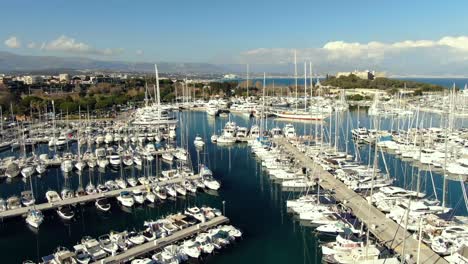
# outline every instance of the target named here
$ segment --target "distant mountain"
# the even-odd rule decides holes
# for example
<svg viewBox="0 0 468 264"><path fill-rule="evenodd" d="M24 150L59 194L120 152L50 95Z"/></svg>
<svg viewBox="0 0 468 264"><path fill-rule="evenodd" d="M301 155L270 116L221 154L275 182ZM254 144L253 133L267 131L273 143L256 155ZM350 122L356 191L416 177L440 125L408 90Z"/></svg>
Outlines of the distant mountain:
<svg viewBox="0 0 468 264"><path fill-rule="evenodd" d="M123 71L150 72L154 71L154 63L138 62L136 63L120 61L108 61L96 60L87 58L73 57L40 56L20 55L8 52L4 52L0 51L0 72L26 72L53 71L58 69L79 70L86 70L91 71L95 70L110 71ZM173 73L222 73L230 70L220 65L205 63L180 63L158 62L158 68L160 72Z"/></svg>
<svg viewBox="0 0 468 264"><path fill-rule="evenodd" d="M144 62L109 61L99 60L82 57L33 56L29 55L21 55L8 52L0 51L0 73L7 73L16 72L36 74L56 74L62 72L73 73L83 71L139 72L154 72L154 63ZM246 72L246 64L224 64L202 63L186 63L164 62L157 62L160 73L178 73L185 74L192 73L214 75L218 75L229 73L235 73L241 78L245 76ZM281 63L279 64L250 64L250 68L251 77L262 77L264 72L269 76L291 76L294 71L294 65L291 63ZM323 65L322 73L332 72L333 66L327 65ZM299 75L301 75L301 67L299 67Z"/></svg>

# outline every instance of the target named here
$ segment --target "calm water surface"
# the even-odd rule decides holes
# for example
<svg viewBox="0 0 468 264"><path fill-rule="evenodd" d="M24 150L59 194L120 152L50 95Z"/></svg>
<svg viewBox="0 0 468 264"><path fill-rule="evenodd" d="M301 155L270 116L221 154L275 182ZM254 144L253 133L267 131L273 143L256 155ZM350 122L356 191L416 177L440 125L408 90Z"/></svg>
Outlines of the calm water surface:
<svg viewBox="0 0 468 264"><path fill-rule="evenodd" d="M242 229L245 234L243 240L232 246L204 259L205 263L320 263L318 240L310 228L301 227L285 211L285 200L293 198L298 194L282 192L278 185L273 184L262 170L259 162L250 153L250 149L246 144L224 147L213 145L208 140L214 132L218 133L228 119L207 117L204 112L183 112L179 114L183 125L179 125L179 144L188 145L193 163L196 171L198 161L205 163L213 170L215 177L222 181L222 188L216 193L201 193L172 201L151 205L137 206L130 211L121 209L114 201L110 214L98 212L92 204L76 207L76 218L68 223L60 220L55 211L45 212L46 219L37 232L30 230L22 218L7 219L0 224L0 252L2 256L2 263L20 263L27 258L37 262L40 257L52 253L57 246L65 246L71 248L85 235L96 237L108 233L112 230L120 231L124 230L141 229L145 220L158 218L171 213L178 212L191 205L210 205L221 209L224 200L226 212L232 224ZM120 170L107 169L103 172L96 169L83 171L81 176L73 173L65 177L59 168L49 170L42 178L33 177L32 185L38 200L45 202L44 193L51 188L60 191L64 185L76 189L80 182L84 187L90 180L96 183L122 176L135 175L153 175L168 167L155 160L152 164L147 164L141 169L131 167ZM389 154L384 155L390 174L396 178L396 185L415 189L417 170ZM338 146L345 151L347 119L349 121L349 128L356 127L358 116L361 125L370 125L372 122L363 109L349 113L337 115L339 139ZM421 172L421 185L430 197L441 197L442 177L434 173ZM461 184L457 181L448 181L448 203L458 214L467 215L461 195ZM0 193L3 198L30 188L30 183L16 178L13 182L0 182ZM356 147L349 139L348 150L353 153L358 150L363 163L369 162L369 146ZM293 123L300 134L314 134L316 125L312 123ZM197 152L193 145L193 139L198 134L206 139L205 151ZM239 125L250 127L256 120L233 114L232 118ZM325 139L330 138L329 124L332 123L331 138L334 142L334 115L332 121L324 123ZM399 121L388 119L381 122L383 128L396 127ZM285 125L284 121L268 120L268 127ZM37 151L42 153L48 151L44 144ZM432 125L437 125L439 121L435 115L432 119ZM7 156L19 153L4 152L0 155ZM380 157L380 167L384 169L383 159ZM400 120L399 125L404 126L406 120ZM75 150L77 145L71 145L70 149Z"/></svg>

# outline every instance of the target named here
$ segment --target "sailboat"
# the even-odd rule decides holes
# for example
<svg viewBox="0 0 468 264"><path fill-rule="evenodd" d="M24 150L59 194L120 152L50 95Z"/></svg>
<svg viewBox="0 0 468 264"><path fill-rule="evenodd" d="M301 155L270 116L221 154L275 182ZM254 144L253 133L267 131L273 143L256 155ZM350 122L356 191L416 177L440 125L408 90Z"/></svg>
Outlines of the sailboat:
<svg viewBox="0 0 468 264"><path fill-rule="evenodd" d="M56 146L56 130L55 113L55 109L54 100L52 100L53 115L53 119L52 123L53 123L52 137L49 141L48 144L49 148L52 148Z"/></svg>
<svg viewBox="0 0 468 264"><path fill-rule="evenodd" d="M201 137L197 135L195 138L194 143L195 146L198 147L202 148L205 144L205 143Z"/></svg>
<svg viewBox="0 0 468 264"><path fill-rule="evenodd" d="M86 162L82 160L81 152L80 129L78 129L77 138L78 142L77 143L77 155L78 155L77 159L78 159L76 163L75 162L75 166L78 171L82 171L87 165L87 163ZM81 114L78 115L80 116L80 121L79 121L81 124ZM79 113L80 113L80 107L79 109Z"/></svg>
<svg viewBox="0 0 468 264"><path fill-rule="evenodd" d="M24 191L22 192L21 193L21 203L25 206L30 206L35 204L35 199L33 195L32 191Z"/></svg>
<svg viewBox="0 0 468 264"><path fill-rule="evenodd" d="M47 167L44 163L44 162L39 160L38 162L37 160L37 164L35 168L37 173L39 174L43 174L47 169Z"/></svg>
<svg viewBox="0 0 468 264"><path fill-rule="evenodd" d="M89 181L86 187L85 188L86 193L89 195L96 194L97 192L97 190L95 186L92 181L91 174L91 170L88 170L89 177Z"/></svg>
<svg viewBox="0 0 468 264"><path fill-rule="evenodd" d="M40 224L44 221L44 216L41 211L34 208L28 211L26 219L25 218L26 223L35 228L39 228Z"/></svg>
<svg viewBox="0 0 468 264"><path fill-rule="evenodd" d="M29 178L35 171L35 166L33 162L32 163L32 158L27 158L26 150L25 139L24 131L22 128L22 134L23 132L21 143L23 154L23 160L24 162L22 166L21 173L24 178Z"/></svg>
<svg viewBox="0 0 468 264"><path fill-rule="evenodd" d="M170 116L166 110L162 109L160 102L160 98L159 75L157 66L155 63L155 69L156 85L154 86L155 92L154 104L149 106L146 96L148 93L146 90L145 94L145 106L136 110L135 114L135 118L133 121L133 125L156 126L168 126L173 125L177 123L177 121L174 117Z"/></svg>
<svg viewBox="0 0 468 264"><path fill-rule="evenodd" d="M24 178L29 178L35 171L35 167L33 163L27 162L23 168L21 169L21 173Z"/></svg>
<svg viewBox="0 0 468 264"><path fill-rule="evenodd" d="M9 178L13 178L17 177L20 173L21 171L17 163L12 161L8 164L6 169L5 171L5 175Z"/></svg>
<svg viewBox="0 0 468 264"><path fill-rule="evenodd" d="M296 95L295 102L296 108L291 110L286 110L288 111L282 110L272 111L272 114L279 118L299 120L322 120L327 117L321 113L316 112L311 109L307 110L307 91L306 93L307 87L307 64L304 64L305 68L304 71L305 83L304 87L305 99L306 107L302 110L298 109L299 99L298 97L297 66L296 51L294 54L294 66L295 70L294 74Z"/></svg>

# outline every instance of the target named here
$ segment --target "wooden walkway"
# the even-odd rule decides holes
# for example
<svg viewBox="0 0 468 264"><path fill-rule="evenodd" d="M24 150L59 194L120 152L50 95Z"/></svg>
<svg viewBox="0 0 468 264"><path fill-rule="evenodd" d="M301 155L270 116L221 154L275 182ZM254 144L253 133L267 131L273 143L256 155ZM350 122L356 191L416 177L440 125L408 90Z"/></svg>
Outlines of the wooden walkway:
<svg viewBox="0 0 468 264"><path fill-rule="evenodd" d="M162 238L157 239L132 248L120 254L113 256L111 256L94 263L98 264L101 263L122 263L136 257L144 255L148 253L164 247L178 241L204 231L211 228L221 224L227 223L230 220L224 216L218 216L207 222L192 226L176 232L169 236Z"/></svg>
<svg viewBox="0 0 468 264"><path fill-rule="evenodd" d="M94 201L99 198L110 197L115 197L119 195L123 191L128 191L130 192L137 189L146 190L147 186L142 185L138 185L134 187L130 187L123 189L114 190L104 193L100 193L71 198L63 200L53 203L44 203L35 205L34 208L41 211L53 209L63 206L68 205L72 205ZM28 207L21 207L16 209L0 212L0 220L13 217L26 215L29 210L34 206L30 206ZM156 183L156 185L163 186L168 184L184 182L182 181L187 180L193 180L201 178L198 174L193 176L175 178L167 181L161 182Z"/></svg>
<svg viewBox="0 0 468 264"><path fill-rule="evenodd" d="M319 185L326 190L332 190L336 200L341 201L344 205L352 210L354 215L360 219L374 236L387 247L392 249L402 256L410 254L416 261L419 242L413 236L398 224L388 217L374 206L369 204L366 199L347 187L346 185L337 179L331 174L300 151L285 139L281 138L274 141L284 147L286 151L290 153L305 166L313 172L315 177L320 177ZM445 259L441 257L425 244L421 242L420 259L419 263L448 263Z"/></svg>

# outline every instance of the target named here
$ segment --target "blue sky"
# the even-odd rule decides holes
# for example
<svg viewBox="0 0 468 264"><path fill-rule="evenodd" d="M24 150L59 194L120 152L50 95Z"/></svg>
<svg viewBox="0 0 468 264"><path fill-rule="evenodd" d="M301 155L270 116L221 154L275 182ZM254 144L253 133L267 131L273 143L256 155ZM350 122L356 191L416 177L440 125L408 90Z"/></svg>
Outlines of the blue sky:
<svg viewBox="0 0 468 264"><path fill-rule="evenodd" d="M377 42L385 45L393 60L404 59L408 54L408 49L396 52L392 44L405 42L434 41L431 45L423 45L424 51L433 54L432 48L444 54L452 52L455 45L458 51L468 44L468 38L460 38L468 35L468 16L464 13L468 8L468 1L450 1L450 5L439 1L340 1L336 0L324 1L248 1L244 0L230 1L118 1L21 1L3 0L0 32L1 50L20 54L70 56L81 56L109 60L154 61L233 63L280 63L291 60L291 50L297 49L299 58L319 64L341 64L347 60L351 64L355 62L359 67L375 67L377 63L389 62L388 55L378 57L381 62L376 62L373 54L382 46L370 47L366 44ZM335 44L333 52L324 48L328 43L341 43L337 54ZM348 49L360 50L353 59L347 56ZM411 45L411 54L420 54L419 45ZM448 41L455 44L446 45L447 41L439 41L445 37L452 37ZM373 60L361 61L370 54ZM439 51L447 46L451 51Z"/></svg>

